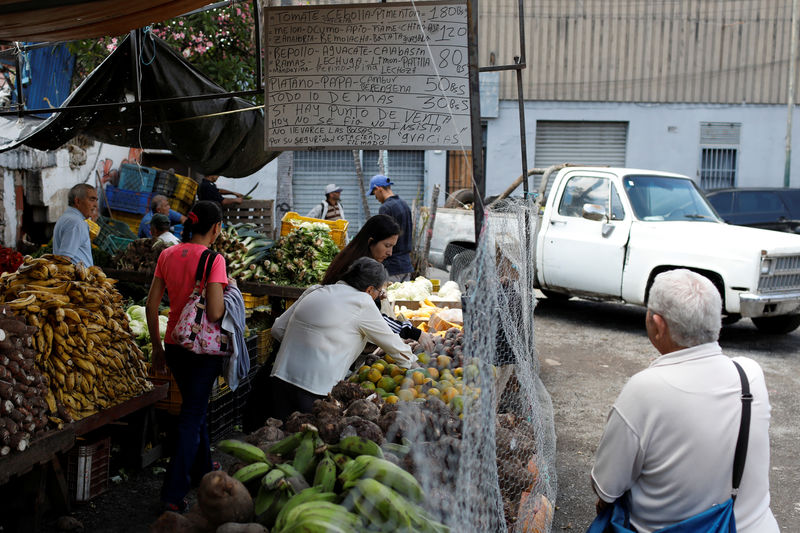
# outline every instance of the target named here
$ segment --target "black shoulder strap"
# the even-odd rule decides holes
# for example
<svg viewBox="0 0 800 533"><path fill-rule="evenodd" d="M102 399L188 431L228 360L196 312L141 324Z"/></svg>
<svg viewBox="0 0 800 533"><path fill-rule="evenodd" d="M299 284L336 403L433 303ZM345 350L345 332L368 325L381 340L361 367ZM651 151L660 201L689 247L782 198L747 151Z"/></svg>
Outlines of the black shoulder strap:
<svg viewBox="0 0 800 533"><path fill-rule="evenodd" d="M741 420L734 459L732 486L733 487L732 498L735 500L744 470L749 438L749 432L751 413L751 404L753 400L753 396L750 392L749 384L747 376L742 368L737 362L733 361L739 374L742 390L741 400L742 406Z"/></svg>
<svg viewBox="0 0 800 533"><path fill-rule="evenodd" d="M202 253L199 259L198 264L196 271L195 280L197 282L201 282L203 278L204 268L208 257L211 253L211 250L207 249L202 252Z"/></svg>
<svg viewBox="0 0 800 533"><path fill-rule="evenodd" d="M218 254L210 249L205 249L201 255L198 264L195 277L196 283L202 286L203 285L203 281L209 278L215 259Z"/></svg>

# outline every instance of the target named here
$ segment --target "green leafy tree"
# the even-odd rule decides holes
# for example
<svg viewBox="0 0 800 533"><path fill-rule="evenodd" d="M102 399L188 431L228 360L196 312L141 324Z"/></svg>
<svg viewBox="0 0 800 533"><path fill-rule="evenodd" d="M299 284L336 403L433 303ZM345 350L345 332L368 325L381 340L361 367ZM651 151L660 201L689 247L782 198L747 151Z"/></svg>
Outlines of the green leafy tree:
<svg viewBox="0 0 800 533"><path fill-rule="evenodd" d="M229 91L256 89L255 69L256 53L253 5L247 1L216 9L168 20L151 26L149 30L182 54L184 58L212 80ZM76 56L76 67L72 85L76 86L116 48L125 36L77 41L70 44L70 49Z"/></svg>

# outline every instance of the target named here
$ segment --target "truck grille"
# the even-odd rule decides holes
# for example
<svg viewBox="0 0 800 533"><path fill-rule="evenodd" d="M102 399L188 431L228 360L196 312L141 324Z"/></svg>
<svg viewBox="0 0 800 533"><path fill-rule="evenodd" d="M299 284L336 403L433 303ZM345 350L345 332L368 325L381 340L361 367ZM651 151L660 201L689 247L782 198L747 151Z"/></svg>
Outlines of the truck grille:
<svg viewBox="0 0 800 533"><path fill-rule="evenodd" d="M763 274L760 276L758 289L760 293L787 292L786 291L800 290L800 255L793 255L791 256L781 256L768 258L774 262L768 274Z"/></svg>

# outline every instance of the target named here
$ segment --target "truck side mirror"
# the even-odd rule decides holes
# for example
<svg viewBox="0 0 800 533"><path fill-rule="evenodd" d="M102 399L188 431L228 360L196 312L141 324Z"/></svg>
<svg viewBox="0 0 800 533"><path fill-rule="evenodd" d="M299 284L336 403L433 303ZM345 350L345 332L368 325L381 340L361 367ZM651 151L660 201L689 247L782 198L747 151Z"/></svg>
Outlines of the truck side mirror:
<svg viewBox="0 0 800 533"><path fill-rule="evenodd" d="M582 213L582 217L589 220L596 221L603 221L607 220L607 216L606 211L604 206L597 204L593 204L587 203L583 205Z"/></svg>

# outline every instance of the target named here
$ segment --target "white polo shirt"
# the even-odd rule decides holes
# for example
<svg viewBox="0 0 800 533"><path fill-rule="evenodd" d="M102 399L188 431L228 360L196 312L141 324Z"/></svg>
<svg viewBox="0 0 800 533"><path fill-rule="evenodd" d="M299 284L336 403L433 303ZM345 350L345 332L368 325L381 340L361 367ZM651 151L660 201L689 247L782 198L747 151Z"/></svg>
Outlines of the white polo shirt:
<svg viewBox="0 0 800 533"><path fill-rule="evenodd" d="M624 387L610 412L604 434L597 450L591 476L597 492L603 501L612 502L631 491L631 523L641 533L648 533L688 518L728 499L731 493L733 459L741 418L741 384L736 368L717 343L712 342L664 355L655 360L649 368L633 376ZM746 373L754 399L752 403L749 443L744 472L734 509L738 533L778 533L779 528L770 509L769 478L769 429L770 407L763 372L756 362L747 358L735 358Z"/></svg>

